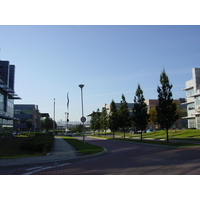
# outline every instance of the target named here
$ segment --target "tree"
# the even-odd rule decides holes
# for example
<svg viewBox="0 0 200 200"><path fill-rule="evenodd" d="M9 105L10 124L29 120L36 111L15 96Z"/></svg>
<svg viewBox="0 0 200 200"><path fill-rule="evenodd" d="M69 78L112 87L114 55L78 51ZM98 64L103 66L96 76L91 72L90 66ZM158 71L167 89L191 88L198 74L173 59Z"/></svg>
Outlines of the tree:
<svg viewBox="0 0 200 200"><path fill-rule="evenodd" d="M82 133L83 129L83 125L81 124L77 124L79 125L76 125L75 131L79 133Z"/></svg>
<svg viewBox="0 0 200 200"><path fill-rule="evenodd" d="M104 107L103 106L101 115L100 120L100 125L102 130L104 130L105 134L105 138L106 136L106 131L108 127L108 117L106 107Z"/></svg>
<svg viewBox="0 0 200 200"><path fill-rule="evenodd" d="M154 107L150 108L149 113L149 120L148 120L151 125L152 125L153 129L155 129L155 125L157 121L157 114L156 109L157 108Z"/></svg>
<svg viewBox="0 0 200 200"><path fill-rule="evenodd" d="M140 130L141 132L141 141L142 139L142 132L145 130L148 123L147 105L145 102L145 98L144 98L142 89L141 88L139 83L135 95L134 100L133 117L133 121L135 128L136 126L137 131Z"/></svg>
<svg viewBox="0 0 200 200"><path fill-rule="evenodd" d="M47 117L46 117L43 122L43 126L46 131L46 132L53 128L53 120L51 118Z"/></svg>
<svg viewBox="0 0 200 200"><path fill-rule="evenodd" d="M26 125L30 132L31 132L32 127L33 129L33 124L32 120L27 120L26 123Z"/></svg>
<svg viewBox="0 0 200 200"><path fill-rule="evenodd" d="M110 110L108 122L108 127L111 131L113 133L113 137L114 139L114 135L117 130L118 130L119 126L118 121L118 117L116 105L114 101L113 99L110 105Z"/></svg>
<svg viewBox="0 0 200 200"><path fill-rule="evenodd" d="M169 142L168 133L169 128L174 124L179 117L179 116L177 112L177 106L172 97L172 93L171 90L173 86L173 85L169 83L169 79L165 72L165 70L164 69L160 76L160 79L161 87L158 86L157 90L158 94L158 105L156 106L157 116L157 120L161 127L161 128L166 130L166 137L167 143Z"/></svg>
<svg viewBox="0 0 200 200"><path fill-rule="evenodd" d="M97 129L96 122L97 124L96 119L97 121L96 114L97 116L96 112L93 111L93 112L91 115L90 125L92 131L93 130L95 136L95 132Z"/></svg>
<svg viewBox="0 0 200 200"><path fill-rule="evenodd" d="M131 119L128 108L128 105L125 99L125 97L122 93L122 100L120 104L117 112L119 117L119 127L123 130L124 134L124 138L125 140L125 135L126 131L130 128L132 123L131 124Z"/></svg>
<svg viewBox="0 0 200 200"><path fill-rule="evenodd" d="M100 113L99 109L97 109L96 116L96 130L98 130L98 133L100 137L100 130L101 128L100 123L101 111Z"/></svg>

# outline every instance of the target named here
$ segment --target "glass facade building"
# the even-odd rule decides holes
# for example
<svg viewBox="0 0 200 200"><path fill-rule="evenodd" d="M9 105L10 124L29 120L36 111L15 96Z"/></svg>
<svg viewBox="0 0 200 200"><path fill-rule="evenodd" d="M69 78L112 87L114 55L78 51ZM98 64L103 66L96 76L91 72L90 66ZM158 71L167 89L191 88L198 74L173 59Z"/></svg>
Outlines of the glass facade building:
<svg viewBox="0 0 200 200"><path fill-rule="evenodd" d="M0 61L0 136L6 134L11 134L13 130L13 121L18 119L14 117L14 100L17 99L21 99L14 91L14 83L15 71L15 67L14 65L10 65L9 61Z"/></svg>
<svg viewBox="0 0 200 200"><path fill-rule="evenodd" d="M188 120L188 128L193 128L200 129L200 68L192 68L192 79L188 81L186 81L186 87L183 89L182 90L186 91L186 100L187 100L185 104L187 104L187 116L183 118Z"/></svg>
<svg viewBox="0 0 200 200"><path fill-rule="evenodd" d="M15 104L14 107L14 116L20 120L16 121L15 120L14 126L14 130L17 132L23 131L40 132L41 130L41 113L40 113L37 105L31 104Z"/></svg>

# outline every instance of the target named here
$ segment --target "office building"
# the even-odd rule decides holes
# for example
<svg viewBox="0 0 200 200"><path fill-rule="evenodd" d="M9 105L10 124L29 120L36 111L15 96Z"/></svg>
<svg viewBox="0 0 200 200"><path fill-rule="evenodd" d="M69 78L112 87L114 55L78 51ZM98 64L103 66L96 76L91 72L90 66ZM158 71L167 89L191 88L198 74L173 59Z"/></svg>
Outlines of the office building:
<svg viewBox="0 0 200 200"><path fill-rule="evenodd" d="M6 133L11 134L13 130L13 121L18 119L14 117L14 100L17 99L21 99L17 94L16 95L14 90L15 70L15 65L10 65L9 61L0 61L0 131L1 135L2 135Z"/></svg>
<svg viewBox="0 0 200 200"><path fill-rule="evenodd" d="M35 132L40 132L41 130L41 113L40 113L37 105L29 104L15 104L14 107L14 116L20 120L14 123L14 130L17 132L24 132L28 131Z"/></svg>
<svg viewBox="0 0 200 200"><path fill-rule="evenodd" d="M183 89L181 90L186 91L186 103L185 103L187 106L187 116L183 118L188 120L188 128L193 128L200 129L200 68L192 68L192 79L188 81L186 81L186 87Z"/></svg>

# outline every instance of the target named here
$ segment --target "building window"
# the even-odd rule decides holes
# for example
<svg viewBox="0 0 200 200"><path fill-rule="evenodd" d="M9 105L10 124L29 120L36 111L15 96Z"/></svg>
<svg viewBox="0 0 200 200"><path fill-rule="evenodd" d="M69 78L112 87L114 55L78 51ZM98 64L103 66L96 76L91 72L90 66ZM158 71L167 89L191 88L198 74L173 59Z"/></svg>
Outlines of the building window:
<svg viewBox="0 0 200 200"><path fill-rule="evenodd" d="M200 96L199 96L197 97L196 98L196 105L200 105Z"/></svg>
<svg viewBox="0 0 200 200"><path fill-rule="evenodd" d="M188 119L188 122L189 128L196 128L196 126L195 119Z"/></svg>
<svg viewBox="0 0 200 200"><path fill-rule="evenodd" d="M187 110L194 110L195 108L195 104L193 103L187 105Z"/></svg>
<svg viewBox="0 0 200 200"><path fill-rule="evenodd" d="M189 97L193 95L194 93L194 89L193 88L186 91L186 96Z"/></svg>

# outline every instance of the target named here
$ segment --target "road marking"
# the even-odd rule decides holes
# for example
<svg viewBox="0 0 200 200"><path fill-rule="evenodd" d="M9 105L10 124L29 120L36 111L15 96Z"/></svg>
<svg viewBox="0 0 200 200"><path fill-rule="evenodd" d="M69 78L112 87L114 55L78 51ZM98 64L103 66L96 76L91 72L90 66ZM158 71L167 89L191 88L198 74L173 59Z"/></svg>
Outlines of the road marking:
<svg viewBox="0 0 200 200"><path fill-rule="evenodd" d="M47 166L49 167L40 166L27 169L25 170L29 171L21 175L29 175L42 171L49 169L52 169L53 168L65 166L70 164L72 163L66 163L64 164L60 164L59 166L59 164L55 166Z"/></svg>

